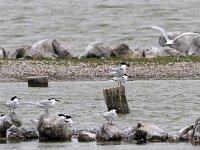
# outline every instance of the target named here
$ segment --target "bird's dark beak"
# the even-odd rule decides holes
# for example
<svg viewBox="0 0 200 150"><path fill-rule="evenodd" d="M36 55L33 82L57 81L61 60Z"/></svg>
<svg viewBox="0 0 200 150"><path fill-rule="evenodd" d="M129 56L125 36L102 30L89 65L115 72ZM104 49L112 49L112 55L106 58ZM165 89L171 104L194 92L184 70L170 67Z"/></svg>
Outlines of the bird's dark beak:
<svg viewBox="0 0 200 150"><path fill-rule="evenodd" d="M60 102L60 100L56 99L54 100Z"/></svg>

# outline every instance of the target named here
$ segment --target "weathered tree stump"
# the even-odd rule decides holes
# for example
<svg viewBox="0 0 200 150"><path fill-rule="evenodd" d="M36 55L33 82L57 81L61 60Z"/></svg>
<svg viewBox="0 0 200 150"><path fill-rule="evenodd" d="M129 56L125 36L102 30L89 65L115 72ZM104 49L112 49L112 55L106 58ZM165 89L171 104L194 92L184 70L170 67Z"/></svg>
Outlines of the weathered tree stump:
<svg viewBox="0 0 200 150"><path fill-rule="evenodd" d="M129 110L128 104L126 98L125 91L125 87L123 86L119 86L121 87L111 88L103 90L103 93L106 104L109 111L113 109L116 109L116 112L119 113L130 113L130 108Z"/></svg>
<svg viewBox="0 0 200 150"><path fill-rule="evenodd" d="M48 87L48 76L35 76L33 77L28 77L28 87Z"/></svg>

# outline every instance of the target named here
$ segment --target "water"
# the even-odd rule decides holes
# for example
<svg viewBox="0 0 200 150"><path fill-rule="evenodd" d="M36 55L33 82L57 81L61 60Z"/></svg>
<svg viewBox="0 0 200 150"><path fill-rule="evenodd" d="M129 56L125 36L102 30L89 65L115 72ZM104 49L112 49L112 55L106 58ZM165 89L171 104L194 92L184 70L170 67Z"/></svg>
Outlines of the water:
<svg viewBox="0 0 200 150"><path fill-rule="evenodd" d="M65 41L75 50L75 53L82 53L89 43L98 40L106 42L113 47L122 43L127 43L131 48L149 46L158 46L158 38L160 34L159 32L150 28L150 25L158 25L163 27L170 31L192 31L199 32L200 30L199 23L200 25L199 11L200 1L196 0L183 0L179 1L169 0L165 1L157 0L83 0L42 0L44 1L36 0L20 0L16 1L12 0L0 0L0 5L1 9L0 14L0 20L1 24L0 29L0 45L8 50L12 50L24 44L32 44L42 39L51 38L55 37L60 40Z"/></svg>
<svg viewBox="0 0 200 150"><path fill-rule="evenodd" d="M200 103L199 101L200 95L199 90L200 80L139 80L137 81L128 81L126 84L126 95L131 113L126 115L119 115L116 121L113 122L120 128L125 129L126 127L135 126L140 121L144 121L153 123L167 132L180 130L181 128L192 125L199 116L199 107ZM103 96L103 89L116 86L113 82L103 81L69 81L65 82L50 82L49 88L33 88L27 87L27 82L5 83L0 83L0 91L1 103L8 100L15 95L23 99L19 102L23 105L16 111L22 118L24 126L34 127L30 122L30 118L38 118L43 112L43 110L32 106L32 104L39 100L47 99L53 97L60 99L61 102L56 104L56 107L49 112L56 114L61 113L65 113L73 116L74 124L74 129L95 129L102 125L105 119L97 115L97 113L107 111L106 105ZM65 149L69 147L73 149L123 149L154 149L158 150L162 148L175 149L199 149L199 146L194 146L188 143L171 144L167 143L154 143L142 145L138 145L129 143L100 143L96 142L86 143L78 143L76 139L73 139L72 142L56 143L41 143L36 140L32 141L17 143L0 144L0 149L5 149L9 150L14 147L20 149L54 149L58 147L61 149ZM0 113L8 113L8 111L5 107L1 105Z"/></svg>

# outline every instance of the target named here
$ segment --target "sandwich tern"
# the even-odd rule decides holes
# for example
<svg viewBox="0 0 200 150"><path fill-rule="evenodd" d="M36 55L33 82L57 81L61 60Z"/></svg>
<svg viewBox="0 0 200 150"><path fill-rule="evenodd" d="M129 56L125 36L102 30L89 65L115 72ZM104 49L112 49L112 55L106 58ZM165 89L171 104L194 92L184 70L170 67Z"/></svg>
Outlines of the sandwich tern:
<svg viewBox="0 0 200 150"><path fill-rule="evenodd" d="M62 114L58 114L59 117L64 120L69 128L71 128L73 125L72 117L73 119L73 117L68 115Z"/></svg>
<svg viewBox="0 0 200 150"><path fill-rule="evenodd" d="M119 77L124 76L122 75L126 74L126 67L129 67L130 65L124 62L122 62L121 61L120 66L119 68L111 68L112 72L110 73L117 75Z"/></svg>
<svg viewBox="0 0 200 150"><path fill-rule="evenodd" d="M124 83L128 80L128 76L125 74L120 77L114 77L109 80L109 81L113 81L118 83L118 86L122 86L122 83Z"/></svg>
<svg viewBox="0 0 200 150"><path fill-rule="evenodd" d="M12 97L10 101L8 101L4 104L7 108L8 106L8 108L11 114L11 110L14 114L15 112L13 111L19 107L19 104L18 99L19 99L21 98L17 98L15 95L14 97Z"/></svg>
<svg viewBox="0 0 200 150"><path fill-rule="evenodd" d="M49 98L48 100L44 100L36 102L35 105L39 107L40 108L45 110L45 113L48 113L49 109L52 109L54 106L56 101L60 101L54 98Z"/></svg>
<svg viewBox="0 0 200 150"><path fill-rule="evenodd" d="M117 118L117 114L115 109L113 109L107 112L105 112L104 111L103 116L108 122L109 125L109 120L112 125L112 121L116 119Z"/></svg>
<svg viewBox="0 0 200 150"><path fill-rule="evenodd" d="M180 37L187 35L192 35L197 34L199 33L189 32L185 32L177 36L173 39L169 39L169 37L164 29L158 26L153 26L152 24L151 28L161 31L167 42L164 44L169 45L170 45L174 43L174 41Z"/></svg>

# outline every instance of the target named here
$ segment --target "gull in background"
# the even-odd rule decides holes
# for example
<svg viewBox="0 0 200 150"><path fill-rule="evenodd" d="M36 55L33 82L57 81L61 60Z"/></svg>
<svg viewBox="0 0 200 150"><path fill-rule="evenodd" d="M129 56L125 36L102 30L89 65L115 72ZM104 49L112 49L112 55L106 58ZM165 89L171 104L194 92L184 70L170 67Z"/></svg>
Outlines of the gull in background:
<svg viewBox="0 0 200 150"><path fill-rule="evenodd" d="M113 123L111 122L117 118L117 114L115 109L113 109L107 112L105 112L104 111L103 116L108 122L109 125L109 120L111 125Z"/></svg>
<svg viewBox="0 0 200 150"><path fill-rule="evenodd" d="M18 99L19 99L21 98L17 98L15 95L14 97L12 97L10 101L8 101L4 104L3 105L7 107L8 107L8 108L11 114L11 110L14 114L15 112L13 111L19 107L19 104Z"/></svg>
<svg viewBox="0 0 200 150"><path fill-rule="evenodd" d="M119 77L124 76L122 75L126 74L126 67L129 67L130 65L124 62L122 62L121 61L120 66L119 68L111 68L112 72L110 73L114 74Z"/></svg>
<svg viewBox="0 0 200 150"><path fill-rule="evenodd" d="M44 100L36 102L35 105L39 107L40 108L45 110L45 113L48 113L49 109L52 109L54 106L56 101L60 101L54 98L49 98L48 100Z"/></svg>
<svg viewBox="0 0 200 150"><path fill-rule="evenodd" d="M122 83L124 83L128 80L128 76L125 74L120 77L114 77L109 80L109 81L113 81L118 83L118 86L122 86Z"/></svg>
<svg viewBox="0 0 200 150"><path fill-rule="evenodd" d="M187 35L194 35L199 33L189 32L185 32L177 36L173 39L169 39L169 37L164 29L158 26L153 26L152 24L151 28L161 31L167 42L166 41L166 45L170 45L174 43L174 41L180 37Z"/></svg>
<svg viewBox="0 0 200 150"><path fill-rule="evenodd" d="M72 117L73 119L73 117L69 115L62 114L58 114L59 117L64 120L69 128L71 128L73 125Z"/></svg>

